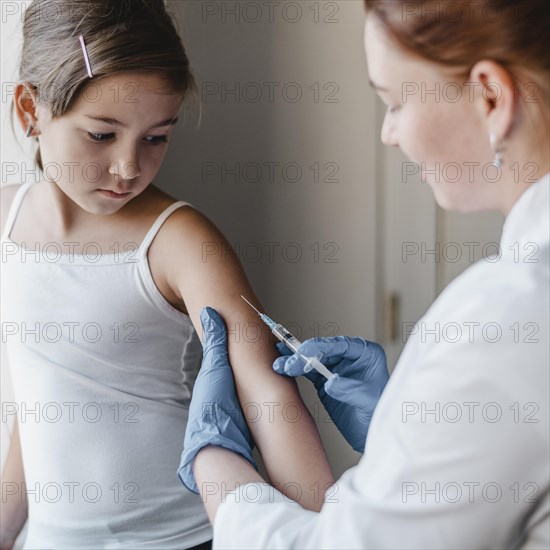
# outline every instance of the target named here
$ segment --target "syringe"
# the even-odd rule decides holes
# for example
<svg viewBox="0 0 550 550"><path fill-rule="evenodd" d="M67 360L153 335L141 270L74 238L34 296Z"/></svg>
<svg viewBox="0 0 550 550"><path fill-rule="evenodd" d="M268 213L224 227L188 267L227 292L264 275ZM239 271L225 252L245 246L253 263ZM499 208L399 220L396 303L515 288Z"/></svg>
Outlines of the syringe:
<svg viewBox="0 0 550 550"><path fill-rule="evenodd" d="M241 295L244 301L248 303L258 314L264 323L269 326L273 334L291 350L299 356L305 363L304 371L307 372L314 369L328 379L331 379L334 375L319 360L320 355L316 357L307 357L298 351L298 349L302 343L285 328L280 324L275 322L265 314L259 312L245 297Z"/></svg>

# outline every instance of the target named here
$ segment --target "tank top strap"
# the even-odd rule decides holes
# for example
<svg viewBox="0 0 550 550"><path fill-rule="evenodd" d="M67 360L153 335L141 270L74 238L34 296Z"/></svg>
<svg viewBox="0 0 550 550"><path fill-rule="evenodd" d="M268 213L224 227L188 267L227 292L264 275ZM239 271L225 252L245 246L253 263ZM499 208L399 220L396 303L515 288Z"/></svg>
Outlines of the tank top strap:
<svg viewBox="0 0 550 550"><path fill-rule="evenodd" d="M153 225L148 232L145 237L140 246L140 250L139 252L140 256L145 257L147 253L149 247L154 238L162 225L171 214L177 209L183 206L193 206L189 203L184 201L177 201L172 204L163 211L157 218Z"/></svg>
<svg viewBox="0 0 550 550"><path fill-rule="evenodd" d="M4 230L1 236L1 240L3 241L7 240L9 236L23 200L24 196L28 190L34 182L32 181L21 185L17 191L10 206L8 213Z"/></svg>

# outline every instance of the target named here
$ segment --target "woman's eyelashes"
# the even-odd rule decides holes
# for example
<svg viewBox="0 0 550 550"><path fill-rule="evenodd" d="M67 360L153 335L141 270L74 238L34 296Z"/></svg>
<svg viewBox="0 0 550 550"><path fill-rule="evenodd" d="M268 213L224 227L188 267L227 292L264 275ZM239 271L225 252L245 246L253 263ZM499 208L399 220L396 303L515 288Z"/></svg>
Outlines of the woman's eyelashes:
<svg viewBox="0 0 550 550"><path fill-rule="evenodd" d="M114 133L105 134L88 132L88 136L93 142L100 143L104 143L110 141L115 137ZM148 136L144 138L147 143L151 145L158 145L168 142L168 135L162 135L160 136Z"/></svg>

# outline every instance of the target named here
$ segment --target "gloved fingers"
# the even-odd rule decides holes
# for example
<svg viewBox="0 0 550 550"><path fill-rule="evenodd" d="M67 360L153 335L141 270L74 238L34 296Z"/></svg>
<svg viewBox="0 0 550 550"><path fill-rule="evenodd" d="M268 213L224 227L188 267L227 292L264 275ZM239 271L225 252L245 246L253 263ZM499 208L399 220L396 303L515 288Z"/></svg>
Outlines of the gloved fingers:
<svg viewBox="0 0 550 550"><path fill-rule="evenodd" d="M343 359L355 360L360 357L364 347L363 339L356 337L335 336L331 337L318 337L306 340L302 344L298 350L307 357L316 356L320 353L322 354L321 362L326 366L332 366L338 363Z"/></svg>
<svg viewBox="0 0 550 550"><path fill-rule="evenodd" d="M330 338L314 338L304 341L300 346L298 350L304 357L315 357L321 354L321 361L324 365L329 367L338 363L343 357L343 353L347 349L348 345L344 337L332 337ZM273 369L280 374L294 377L308 374L303 371L307 363L298 355L291 352L289 355L285 350L285 355L276 359L273 364ZM276 343L277 349L282 351L288 347L284 345L280 346ZM310 374L317 371L310 371Z"/></svg>
<svg viewBox="0 0 550 550"><path fill-rule="evenodd" d="M225 323L217 311L210 307L206 307L201 310L200 318L203 330L203 355L205 356L215 348L220 348L217 352L218 355L223 354L227 355L227 333Z"/></svg>
<svg viewBox="0 0 550 550"><path fill-rule="evenodd" d="M289 357L284 356L279 358L274 361L273 366L274 371L282 375L292 377L304 376L314 383L317 390L322 386L324 380L325 380L324 376L320 375L316 370L312 370L306 373L304 370L306 363L297 355L294 354Z"/></svg>
<svg viewBox="0 0 550 550"><path fill-rule="evenodd" d="M275 360L272 366L275 371L280 374L296 377L305 374L304 372L305 362L282 342L275 343L275 345L281 356Z"/></svg>
<svg viewBox="0 0 550 550"><path fill-rule="evenodd" d="M203 355L202 364L194 386L193 393L201 396L203 400L210 401L221 399L236 399L234 378L228 355L227 334L225 324L218 312L212 308L208 307L202 309L200 317L203 328Z"/></svg>
<svg viewBox="0 0 550 550"><path fill-rule="evenodd" d="M283 356L289 356L293 355L294 352L287 347L283 342L276 342L275 346L278 352Z"/></svg>
<svg viewBox="0 0 550 550"><path fill-rule="evenodd" d="M277 373L282 374L293 377L304 375L304 369L306 364L297 354L293 354L290 356L283 356L276 359L273 364L273 368Z"/></svg>
<svg viewBox="0 0 550 550"><path fill-rule="evenodd" d="M354 361L360 360L361 365L371 365L382 362L385 366L386 362L386 358L384 350L379 344L366 340L362 337L334 336L336 337L316 338L304 342L300 348L300 352L307 356L314 354L314 352L321 352L323 356L322 362L328 366L336 363L343 359Z"/></svg>
<svg viewBox="0 0 550 550"><path fill-rule="evenodd" d="M288 358L287 356L281 356L274 360L274 361L272 365L273 370L279 374L286 375L285 371L284 366Z"/></svg>
<svg viewBox="0 0 550 550"><path fill-rule="evenodd" d="M366 411L374 408L379 398L380 392L375 386L360 380L341 377L336 374L324 384L325 391L329 396L352 407Z"/></svg>
<svg viewBox="0 0 550 550"><path fill-rule="evenodd" d="M185 434L184 443L178 474L181 482L191 491L197 493L199 492L192 468L195 457L202 448L209 445L214 445L223 447L239 454L249 461L256 470L258 469L252 454L254 442L238 403L233 406L225 406L220 403L208 403L203 405L201 413L193 409Z"/></svg>

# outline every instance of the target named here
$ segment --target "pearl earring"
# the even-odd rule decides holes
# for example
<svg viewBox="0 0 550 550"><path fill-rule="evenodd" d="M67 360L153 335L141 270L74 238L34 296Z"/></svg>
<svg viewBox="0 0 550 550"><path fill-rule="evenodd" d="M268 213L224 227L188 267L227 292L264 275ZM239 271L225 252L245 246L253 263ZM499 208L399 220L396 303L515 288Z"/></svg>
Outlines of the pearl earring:
<svg viewBox="0 0 550 550"><path fill-rule="evenodd" d="M504 161L501 153L505 150L505 139L500 140L493 131L491 132L489 137L492 150L495 154L495 159L494 157L493 164L498 168L502 168Z"/></svg>
<svg viewBox="0 0 550 550"><path fill-rule="evenodd" d="M34 129L32 125L29 125L27 129L26 136L27 138L31 136L31 132L32 133Z"/></svg>

